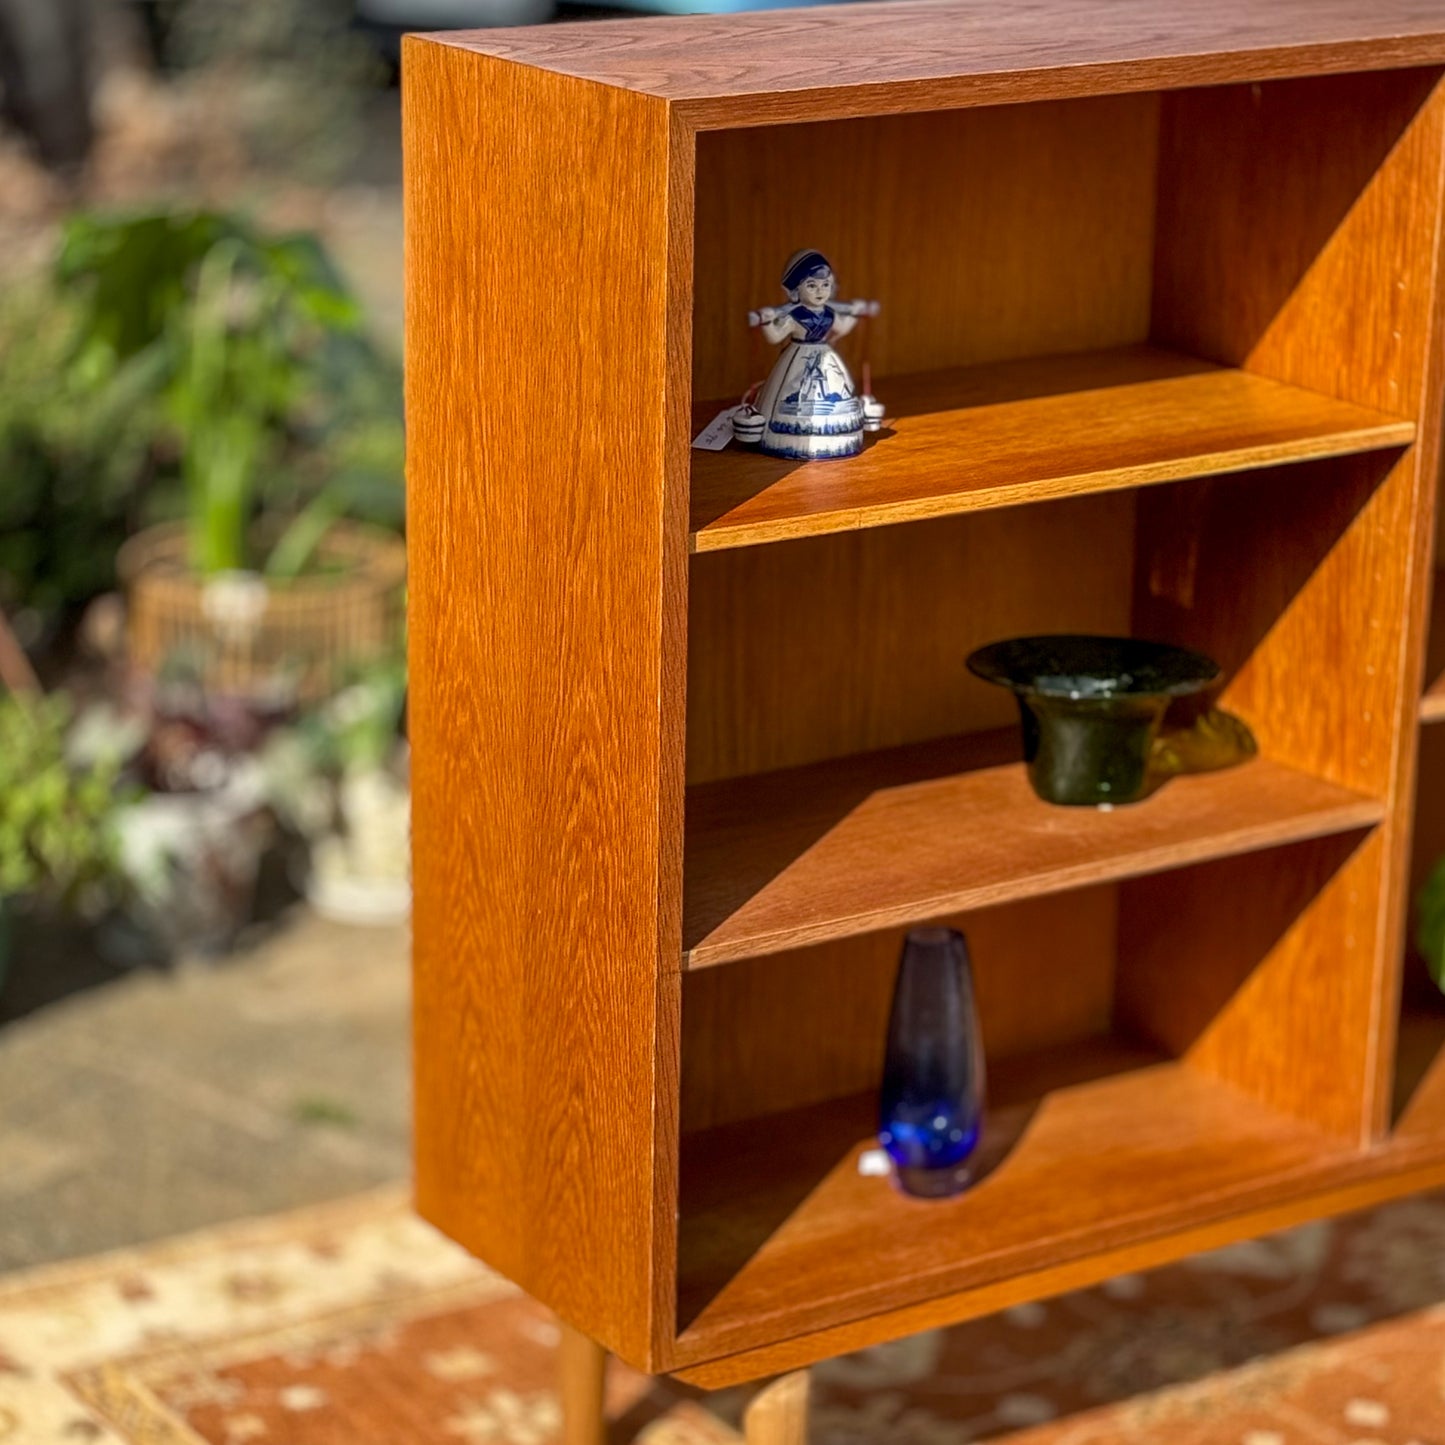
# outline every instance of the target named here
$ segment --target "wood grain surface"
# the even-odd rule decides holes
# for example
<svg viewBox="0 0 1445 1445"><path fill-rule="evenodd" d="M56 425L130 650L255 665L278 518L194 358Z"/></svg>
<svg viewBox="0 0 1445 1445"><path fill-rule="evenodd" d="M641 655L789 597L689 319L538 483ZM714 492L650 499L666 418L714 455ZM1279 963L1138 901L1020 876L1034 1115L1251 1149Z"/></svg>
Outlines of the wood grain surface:
<svg viewBox="0 0 1445 1445"><path fill-rule="evenodd" d="M683 977L682 1128L689 1132L872 1090L881 1083L887 1022L903 939L900 930L881 930L811 948L687 972ZM987 1056L994 1060L1054 1047L1107 1032L1115 1012L1117 889L1107 884L974 911L945 920L966 933L972 957L975 994Z"/></svg>
<svg viewBox="0 0 1445 1445"><path fill-rule="evenodd" d="M1059 808L1034 796L1021 764L978 766L994 747L991 736L748 779L693 789L689 796L683 941L687 968L705 967L980 907L1374 825L1384 813L1380 803L1264 758L1214 773L1173 780L1143 803L1107 810ZM922 782L892 781L922 772Z"/></svg>
<svg viewBox="0 0 1445 1445"><path fill-rule="evenodd" d="M1316 464L1314 491L1298 475L1283 489L1245 495L1229 478L1192 487L1190 526L1141 495L1135 626L1222 652L1232 675L1225 699L1250 721L1271 756L1387 801L1387 825L1349 863L1256 981L1251 1004L1211 1037L1211 1065L1271 1103L1374 1138L1387 1128L1408 858L1408 832L1426 611L1440 412L1439 264L1445 98L1433 69L1191 91L1166 96L1161 116L1155 339L1286 382L1417 420L1417 442L1387 468L1375 457ZM1265 899L1291 886L1260 869L1249 884ZM1290 1010L1300 996L1320 1000L1307 1028ZM1328 1082L1303 1051L1337 1064ZM1280 1018L1294 1021L1288 1048L1277 1041Z"/></svg>
<svg viewBox="0 0 1445 1445"><path fill-rule="evenodd" d="M1121 890L1119 938L1119 1017L1211 1077L1231 1083L1261 1103L1355 1142L1363 1132L1369 1082L1367 1032L1373 995L1376 940L1364 904L1374 901L1381 856L1379 829L1361 842L1358 835L1317 840L1253 857L1216 861L1194 869L1166 873Z"/></svg>
<svg viewBox="0 0 1445 1445"><path fill-rule="evenodd" d="M1404 445L1414 439L1415 424L1251 374L1148 347L1121 351L1052 357L891 379L876 386L890 408L889 425L856 459L795 463L732 447L722 452L693 450L691 499L693 551L702 552L1227 472ZM721 407L706 402L694 415L699 430Z"/></svg>
<svg viewBox="0 0 1445 1445"><path fill-rule="evenodd" d="M1222 1214L1203 1223L1175 1227L1018 1272L992 1283L936 1296L918 1304L883 1307L865 1318L784 1337L730 1354L695 1360L687 1350L670 1373L687 1383L714 1390L958 1322L994 1314L1015 1305L1063 1295L1121 1275L1142 1272L1179 1259L1283 1230L1300 1223L1371 1208L1380 1203L1445 1186L1445 1163L1436 1140L1424 1145L1379 1147L1368 1154L1330 1155L1261 1196L1225 1205Z"/></svg>
<svg viewBox="0 0 1445 1445"><path fill-rule="evenodd" d="M842 298L879 298L883 310L843 340L839 348L858 376L867 360L878 378L1143 343L1150 324L1159 96L1140 94L1075 101L705 133L697 136L693 396L736 398L767 374L777 351L743 323L749 310L786 299L779 281L783 262L802 243L818 247L831 259ZM864 187L866 204L853 186L810 187L805 206L759 204L791 176L813 174L822 156L842 158Z"/></svg>
<svg viewBox="0 0 1445 1445"><path fill-rule="evenodd" d="M668 396L670 130L662 103L412 40L406 46L407 370L413 839L417 1201L423 1214L588 1335L636 1361L652 1356L654 1323L671 1308L676 1146L676 986L679 839L667 835L681 808L681 675L666 668L668 630L683 628L684 515L667 509L664 410ZM523 304L518 295L566 236L571 266L589 277L565 308Z"/></svg>
<svg viewBox="0 0 1445 1445"><path fill-rule="evenodd" d="M1152 329L1155 342L1425 424L1432 421L1422 394L1435 308L1440 145L1439 71L1433 68L1186 91L1166 95L1162 104Z"/></svg>
<svg viewBox="0 0 1445 1445"><path fill-rule="evenodd" d="M1017 708L1005 691L974 678L963 664L970 650L1002 637L1062 631L1129 632L1133 582L1135 493L1123 491L1072 498L1045 506L1004 509L692 557L689 578L688 781L697 783L936 738L1017 725Z"/></svg>
<svg viewBox="0 0 1445 1445"><path fill-rule="evenodd" d="M964 1195L945 1202L909 1200L888 1179L859 1174L858 1153L872 1144L876 1096L837 1101L803 1112L690 1136L684 1147L679 1299L682 1359L703 1359L999 1279L1068 1257L1218 1217L1294 1177L1347 1161L1351 1149L1179 1064L1156 1064L1156 1055L1104 1040L1088 1050L1078 1042L1059 1060L1018 1061L1018 1083L1005 1068L995 1070L987 1145L990 1171Z"/></svg>
<svg viewBox="0 0 1445 1445"><path fill-rule="evenodd" d="M1012 102L1134 90L1260 81L1294 75L1445 62L1445 17L1437 0L1381 0L1364 10L1353 0L1278 0L1265 7L1246 0L1218 0L1161 10L1149 0L1036 0L1003 8L906 0L798 12L593 22L530 29L452 33L437 38L449 44L668 99L693 127L720 127Z"/></svg>
<svg viewBox="0 0 1445 1445"><path fill-rule="evenodd" d="M1419 713L1421 722L1430 723L1445 720L1445 586L1438 571L1432 575L1430 586L1431 598L1428 624L1424 674L1426 685L1421 698Z"/></svg>
<svg viewBox="0 0 1445 1445"><path fill-rule="evenodd" d="M1140 496L1135 630L1200 648L1222 662L1230 679L1223 700L1249 721L1266 755L1390 802L1390 767L1407 686L1400 671L1407 553L1394 539L1380 503L1400 504L1384 490L1402 480L1388 458L1354 458L1282 470L1269 479L1243 477L1184 484L1170 507L1154 492ZM1151 1030L1167 1038L1189 1037L1193 1062L1270 1103L1349 1137L1371 1130L1374 1091L1372 1021L1390 1011L1381 952L1382 840L1376 835L1288 910L1303 881L1299 856L1265 855L1220 877L1204 869L1172 876L1138 906L1139 929L1131 932L1127 897L1121 925L1142 970L1141 1004ZM1238 972L1231 943L1240 928L1266 928L1248 981ZM1391 600L1385 613L1361 610L1361 597L1377 586ZM1212 1001L1205 1019L1190 980ZM1221 897L1235 899L1235 909L1220 910Z"/></svg>

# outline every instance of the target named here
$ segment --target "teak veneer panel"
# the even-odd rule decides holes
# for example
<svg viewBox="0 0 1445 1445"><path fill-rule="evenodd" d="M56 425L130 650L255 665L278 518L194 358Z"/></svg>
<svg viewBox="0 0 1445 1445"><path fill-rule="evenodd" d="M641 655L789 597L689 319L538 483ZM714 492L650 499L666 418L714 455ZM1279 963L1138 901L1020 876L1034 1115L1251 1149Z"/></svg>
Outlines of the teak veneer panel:
<svg viewBox="0 0 1445 1445"><path fill-rule="evenodd" d="M883 311L841 341L839 349L860 381L865 362L875 377L891 377L1142 344L1149 337L1160 97L1147 93L701 133L696 138L693 397L734 399L766 375L778 353L744 319L758 304L783 301L778 273L802 235L833 260L843 298L879 298ZM785 176L813 174L822 155L845 158L853 173L868 180L866 205L854 186L809 186L805 206L758 204ZM892 383L879 392L892 406Z"/></svg>
<svg viewBox="0 0 1445 1445"><path fill-rule="evenodd" d="M992 1314L1020 1303L1043 1300L1086 1288L1120 1275L1146 1271L1182 1258L1273 1233L1301 1223L1363 1210L1386 1201L1445 1187L1445 1162L1438 1141L1402 1142L1365 1153L1327 1153L1311 1168L1272 1183L1244 1200L1219 1200L1220 1213L1202 1223L1176 1224L1159 1233L1136 1232L1128 1241L1071 1255L982 1284L915 1303L885 1306L866 1317L787 1336L780 1329L770 1341L715 1355L705 1335L699 1340L700 1350L685 1344L670 1374L705 1389L719 1389L838 1356L872 1345Z"/></svg>
<svg viewBox="0 0 1445 1445"><path fill-rule="evenodd" d="M692 548L699 552L861 528L1310 459L1406 445L1414 438L1415 424L1262 377L1144 346L1105 353L1057 356L877 382L890 407L889 430L854 459L800 464L737 450L692 452ZM703 425L720 407L714 402L699 408L694 421Z"/></svg>
<svg viewBox="0 0 1445 1445"><path fill-rule="evenodd" d="M1160 342L1418 422L1417 442L1402 453L1313 464L1321 485L1315 495L1289 485L1247 495L1231 477L1189 487L1192 512L1167 516L1152 493L1141 496L1139 529L1137 630L1223 653L1230 676L1225 701L1249 720L1272 757L1387 801L1386 822L1336 878L1205 1050L1213 1067L1260 1100L1370 1142L1387 1132L1409 854L1408 825L1415 758L1441 404L1440 271L1445 105L1438 67L1181 91L1163 97L1153 334ZM1249 908L1292 885L1264 859L1239 901ZM1189 955L1208 969L1207 941ZM1209 898L1194 905L1180 912L1208 916ZM1317 1001L1306 1018L1294 1011L1304 997ZM1156 1009L1169 1010L1168 992L1155 992Z"/></svg>
<svg viewBox="0 0 1445 1445"><path fill-rule="evenodd" d="M635 1360L653 1353L652 1323L673 1297L676 996L658 970L660 939L675 961L680 850L668 846L666 819L681 820L681 688L668 689L670 639L682 628L683 528L668 523L666 430L656 420L669 391L667 258L675 234L665 184L672 144L662 106L641 96L571 83L429 44L406 42L408 520L414 875L414 1015L418 1206L423 1214L595 1339ZM568 264L590 277L565 308L519 305L515 290L562 237L569 237ZM563 104L574 124L554 123Z"/></svg>
<svg viewBox="0 0 1445 1445"><path fill-rule="evenodd" d="M1384 815L1381 803L1262 758L1219 772L1172 780L1144 803L1105 810L1057 808L1036 798L1020 764L980 765L1013 749L1013 736L958 739L689 790L684 920L686 966L703 967L1056 891L1153 872L1294 841L1371 827Z"/></svg>
<svg viewBox="0 0 1445 1445"><path fill-rule="evenodd" d="M794 12L620 21L438 35L437 40L586 80L665 98L691 127L710 128L1058 98L1109 92L1261 81L1293 75L1394 68L1445 60L1445 18L1433 0L1380 0L1363 10L1355 0L1217 0L1162 10L1150 0L1045 0L1005 7L906 0Z"/></svg>
<svg viewBox="0 0 1445 1445"><path fill-rule="evenodd" d="M1077 630L1114 634L1129 632L1135 495L1122 491L1081 496L1038 507L1007 508L691 556L688 579L689 615L687 777L689 783L780 769L954 735L1016 726L1017 708L1007 692L973 677L964 664L969 651L1004 636Z"/></svg>
<svg viewBox="0 0 1445 1445"><path fill-rule="evenodd" d="M1003 1160L965 1195L946 1202L910 1200L888 1180L858 1174L858 1154L873 1143L875 1098L836 1101L798 1114L710 1131L684 1142L679 1298L682 1348L695 1359L738 1350L940 1294L982 1285L1151 1232L1196 1225L1240 1205L1269 1186L1347 1159L1349 1148L1177 1063L1147 1066L1148 1055L1120 1045L1116 1075L1060 1088L1035 1103L1010 1104L1009 1087L991 1113L989 1150L1003 1150ZM1046 1070L1028 1072L1047 1088Z"/></svg>
<svg viewBox="0 0 1445 1445"><path fill-rule="evenodd" d="M684 973L681 1125L684 1133L876 1089L882 1077L888 1018L902 941L901 930L882 930L806 949ZM1116 888L1107 884L979 910L946 921L966 931L972 958L975 995L987 1057L996 1060L1047 1049L1107 1032L1113 1015L1116 960Z"/></svg>

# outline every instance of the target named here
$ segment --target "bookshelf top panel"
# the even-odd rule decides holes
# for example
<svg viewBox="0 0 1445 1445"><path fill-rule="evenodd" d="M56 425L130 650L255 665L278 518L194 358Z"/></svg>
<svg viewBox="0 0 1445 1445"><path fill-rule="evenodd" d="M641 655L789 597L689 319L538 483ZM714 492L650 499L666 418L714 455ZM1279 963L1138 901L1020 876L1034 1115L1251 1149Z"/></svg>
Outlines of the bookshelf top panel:
<svg viewBox="0 0 1445 1445"><path fill-rule="evenodd" d="M1445 0L1272 0L1215 0L1161 9L1154 0L1026 0L1014 6L979 6L972 0L889 0L870 3L739 14L572 22L538 27L438 33L427 40L667 100L695 128L716 128L1256 81L1348 71L1445 64Z"/></svg>

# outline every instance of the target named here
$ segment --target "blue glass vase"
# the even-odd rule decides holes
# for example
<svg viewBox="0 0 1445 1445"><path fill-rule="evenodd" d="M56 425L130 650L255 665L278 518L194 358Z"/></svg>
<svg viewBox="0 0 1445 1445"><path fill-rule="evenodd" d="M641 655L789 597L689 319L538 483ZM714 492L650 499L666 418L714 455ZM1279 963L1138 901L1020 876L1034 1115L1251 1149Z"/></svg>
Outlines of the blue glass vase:
<svg viewBox="0 0 1445 1445"><path fill-rule="evenodd" d="M896 1180L904 1193L929 1198L947 1197L964 1190L972 1180L972 1161L981 1140L985 1106L985 1073L967 942L958 930L937 927L912 930L905 939L893 1000L880 1105L880 1141L894 1163Z"/></svg>

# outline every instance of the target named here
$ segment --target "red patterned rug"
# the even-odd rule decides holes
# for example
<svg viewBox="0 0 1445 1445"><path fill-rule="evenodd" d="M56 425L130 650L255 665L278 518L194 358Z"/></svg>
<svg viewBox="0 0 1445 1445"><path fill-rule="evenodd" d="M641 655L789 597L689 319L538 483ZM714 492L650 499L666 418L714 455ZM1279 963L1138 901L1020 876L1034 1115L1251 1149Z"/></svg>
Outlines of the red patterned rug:
<svg viewBox="0 0 1445 1445"><path fill-rule="evenodd" d="M551 1368L556 1329L547 1314L415 1219L400 1188L290 1215L0 1280L0 1441L15 1445L121 1442L132 1445L552 1445L559 1421ZM1341 1222L1316 1224L1144 1275L829 1362L815 1370L814 1442L818 1445L956 1445L995 1439L1013 1445L1445 1445L1445 1195L1400 1202ZM661 1445L716 1445L732 1440L746 1392L700 1395L617 1367L609 1385L616 1440Z"/></svg>

